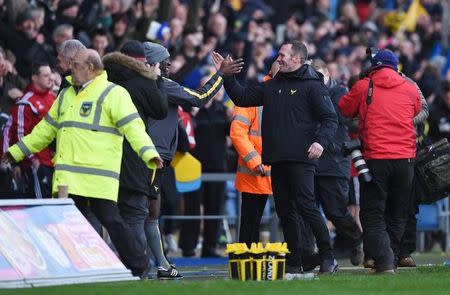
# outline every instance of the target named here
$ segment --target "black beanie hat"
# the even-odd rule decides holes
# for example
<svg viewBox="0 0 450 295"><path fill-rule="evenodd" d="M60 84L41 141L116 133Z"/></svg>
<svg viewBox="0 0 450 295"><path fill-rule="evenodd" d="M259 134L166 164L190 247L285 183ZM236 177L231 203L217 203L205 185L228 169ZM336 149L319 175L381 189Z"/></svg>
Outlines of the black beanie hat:
<svg viewBox="0 0 450 295"><path fill-rule="evenodd" d="M136 40L130 40L126 42L125 42L122 47L121 46L120 52L126 55L130 56L134 58L145 58L145 56L144 47L142 43Z"/></svg>

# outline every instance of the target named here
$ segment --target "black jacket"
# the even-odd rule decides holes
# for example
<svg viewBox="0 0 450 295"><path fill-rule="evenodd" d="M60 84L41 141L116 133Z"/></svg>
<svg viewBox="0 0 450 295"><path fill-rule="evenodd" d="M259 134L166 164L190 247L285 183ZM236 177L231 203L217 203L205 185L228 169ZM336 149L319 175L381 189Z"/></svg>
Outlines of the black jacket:
<svg viewBox="0 0 450 295"><path fill-rule="evenodd" d="M219 73L215 73L203 87L195 90L184 87L170 79L164 78L164 88L167 94L168 106L168 113L166 118L162 120L156 120L151 117L148 121L148 129L155 146L162 159L168 162L171 162L176 151L178 140L178 106L189 107L202 107L215 96L220 89L223 83L223 80Z"/></svg>
<svg viewBox="0 0 450 295"><path fill-rule="evenodd" d="M338 127L335 136L331 139L331 143L324 150L323 154L319 159L316 171L316 176L329 176L347 178L350 176L350 157L344 157L341 151L344 142L349 141L348 128L345 124L345 119L340 114L338 108L338 103L341 97L348 92L346 88L340 85L334 80L330 80L327 86L328 87L332 103L338 116Z"/></svg>
<svg viewBox="0 0 450 295"><path fill-rule="evenodd" d="M308 159L308 149L313 142L317 142L326 148L334 135L337 127L337 116L330 99L328 91L323 82L322 76L311 67L305 64L295 71L287 73L278 73L272 80L245 88L241 86L233 77L227 77L224 83L226 91L235 104L242 107L251 106L264 106L262 121L262 136L263 146L262 159L264 164L270 164L287 161L302 162L316 164L317 161Z"/></svg>
<svg viewBox="0 0 450 295"><path fill-rule="evenodd" d="M205 107L200 109L194 118L195 129L194 129L196 144L195 148L192 153L202 164L202 171L207 172L226 172L226 138L229 133L230 124L227 115L227 110L223 103L213 100L211 106L208 108Z"/></svg>
<svg viewBox="0 0 450 295"><path fill-rule="evenodd" d="M108 77L108 80L117 84L125 88L129 93L141 117L146 125L148 117L161 120L166 117L168 110L167 96L164 90L164 82L161 78L157 79L156 75L142 63L132 58L117 52L103 56L103 60ZM122 160L120 178L120 188L142 193L146 195L150 195L151 171L133 150L127 140L124 138Z"/></svg>

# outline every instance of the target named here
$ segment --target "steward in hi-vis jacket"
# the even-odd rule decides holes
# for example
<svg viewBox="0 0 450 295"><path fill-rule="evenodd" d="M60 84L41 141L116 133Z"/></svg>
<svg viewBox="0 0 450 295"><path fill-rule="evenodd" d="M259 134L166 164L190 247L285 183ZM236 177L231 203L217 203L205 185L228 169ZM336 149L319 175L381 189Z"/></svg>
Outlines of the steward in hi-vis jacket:
<svg viewBox="0 0 450 295"><path fill-rule="evenodd" d="M150 168L161 167L162 161L146 131L145 126L136 109L127 91L122 87L108 81L99 54L91 49L83 49L76 54L73 61L72 75L68 79L71 86L63 89L45 117L33 130L30 134L9 149L2 159L3 163L21 160L28 155L41 150L56 138L56 153L53 160L55 167L53 186L53 193L56 193L58 185L68 185L68 192L78 208L92 224L92 212L107 230L124 264L137 276L146 277L149 269L149 261L146 254L146 245L142 245L120 215L117 203L123 138L124 134L133 149Z"/></svg>
<svg viewBox="0 0 450 295"><path fill-rule="evenodd" d="M117 201L123 137L124 134L137 154L146 162L158 155L152 141L146 133L144 124L139 115L127 91L118 85L108 82L106 72L103 72L77 94L73 86L63 89L46 116L35 128L32 133L24 138L8 150L16 161L22 160L25 156L40 151L56 138L56 153L53 159L55 167L53 194L57 193L57 186L61 184L69 186L69 194ZM71 83L71 77L67 78Z"/></svg>
<svg viewBox="0 0 450 295"><path fill-rule="evenodd" d="M242 193L241 222L239 236L239 242L246 242L249 247L252 242L259 242L260 226L261 219L268 196L272 194L272 190L270 176L270 166L264 166L261 159L262 149L261 123L263 107L258 107L245 108L235 107L235 108L230 130L230 137L235 148L239 156L235 184L237 190Z"/></svg>

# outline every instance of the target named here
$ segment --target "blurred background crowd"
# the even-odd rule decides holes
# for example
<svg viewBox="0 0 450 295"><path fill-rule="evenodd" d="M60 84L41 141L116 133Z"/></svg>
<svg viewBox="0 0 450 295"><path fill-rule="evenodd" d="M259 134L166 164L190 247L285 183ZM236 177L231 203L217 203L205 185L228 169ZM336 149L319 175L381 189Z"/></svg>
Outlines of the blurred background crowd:
<svg viewBox="0 0 450 295"><path fill-rule="evenodd" d="M55 68L58 49L65 40L78 39L87 47L95 49L102 56L110 52L119 50L122 44L131 39L159 42L169 50L171 57L171 78L186 87L197 88L214 72L211 55L213 49L225 56L229 54L234 58L243 58L245 62L244 68L238 77L241 83L247 84L262 80L269 71L281 44L289 40L299 40L308 45L309 59L320 58L326 62L332 78L346 86L350 77L360 73L365 67L367 48L389 48L399 56L401 71L418 83L429 105L430 115L423 132L434 140L446 137L450 140L450 6L449 1L428 0L285 0L122 0L0 0L0 121L4 124L8 117L11 106L24 95L24 90L31 77L32 62L47 61L53 69L53 90L56 94L62 79ZM196 145L192 153L202 162L204 172L236 172L236 156L229 139L227 126L231 119L233 105L223 90L215 99L214 103L225 107L213 107L211 111L197 110L192 111ZM174 229L165 229L170 233Z"/></svg>

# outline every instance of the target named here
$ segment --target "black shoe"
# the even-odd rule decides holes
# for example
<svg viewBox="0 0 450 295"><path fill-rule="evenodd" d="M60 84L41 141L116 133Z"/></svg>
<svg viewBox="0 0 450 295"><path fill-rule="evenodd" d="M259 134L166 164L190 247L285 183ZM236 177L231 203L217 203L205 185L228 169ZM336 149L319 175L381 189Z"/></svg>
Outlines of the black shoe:
<svg viewBox="0 0 450 295"><path fill-rule="evenodd" d="M149 278L149 273L151 269L151 265L150 262L148 266L145 270L137 271L132 271L132 275L135 276L139 277L141 280L145 280Z"/></svg>
<svg viewBox="0 0 450 295"><path fill-rule="evenodd" d="M360 243L359 245L354 247L352 250L350 260L353 265L356 266L360 265L363 261L364 256L362 243L361 245Z"/></svg>
<svg viewBox="0 0 450 295"><path fill-rule="evenodd" d="M319 273L322 274L333 274L337 272L339 268L337 261L334 259L326 259L321 263Z"/></svg>
<svg viewBox="0 0 450 295"><path fill-rule="evenodd" d="M409 257L405 257L399 260L397 264L398 267L416 267L416 264L414 260L411 256L407 256Z"/></svg>
<svg viewBox="0 0 450 295"><path fill-rule="evenodd" d="M158 267L157 274L157 278L162 280L179 279L183 278L183 277L176 268L172 265L171 266L169 269L166 269L162 267Z"/></svg>
<svg viewBox="0 0 450 295"><path fill-rule="evenodd" d="M303 270L307 272L310 271L314 270L315 268L321 264L321 259L319 254L318 253L314 253L312 254L307 256L303 256L302 258L303 262L302 267L303 265Z"/></svg>

